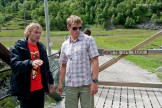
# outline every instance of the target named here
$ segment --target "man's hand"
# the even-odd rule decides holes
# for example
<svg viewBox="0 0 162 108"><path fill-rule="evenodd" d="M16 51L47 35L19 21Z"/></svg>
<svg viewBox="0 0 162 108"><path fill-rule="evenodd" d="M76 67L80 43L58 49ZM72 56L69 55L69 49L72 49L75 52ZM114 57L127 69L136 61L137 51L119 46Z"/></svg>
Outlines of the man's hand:
<svg viewBox="0 0 162 108"><path fill-rule="evenodd" d="M39 59L36 59L38 60L35 60L32 62L32 66L36 68L37 68L43 64L43 61Z"/></svg>
<svg viewBox="0 0 162 108"><path fill-rule="evenodd" d="M59 84L58 87L57 92L60 94L62 94L63 90L63 88L62 84Z"/></svg>
<svg viewBox="0 0 162 108"><path fill-rule="evenodd" d="M55 89L54 84L50 84L49 87L49 93L52 94L54 93Z"/></svg>
<svg viewBox="0 0 162 108"><path fill-rule="evenodd" d="M94 95L95 94L98 92L98 84L93 82L92 82L90 86L90 94Z"/></svg>

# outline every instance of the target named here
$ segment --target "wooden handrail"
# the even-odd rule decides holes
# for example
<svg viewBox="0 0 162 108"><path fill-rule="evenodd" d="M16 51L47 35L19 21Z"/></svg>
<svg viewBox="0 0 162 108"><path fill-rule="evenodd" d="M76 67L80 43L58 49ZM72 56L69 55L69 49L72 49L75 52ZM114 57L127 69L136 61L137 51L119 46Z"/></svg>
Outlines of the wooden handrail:
<svg viewBox="0 0 162 108"><path fill-rule="evenodd" d="M99 85L113 86L121 86L134 87L145 87L158 88L162 88L162 83L148 83L134 82L117 82L103 81L99 81L98 84Z"/></svg>

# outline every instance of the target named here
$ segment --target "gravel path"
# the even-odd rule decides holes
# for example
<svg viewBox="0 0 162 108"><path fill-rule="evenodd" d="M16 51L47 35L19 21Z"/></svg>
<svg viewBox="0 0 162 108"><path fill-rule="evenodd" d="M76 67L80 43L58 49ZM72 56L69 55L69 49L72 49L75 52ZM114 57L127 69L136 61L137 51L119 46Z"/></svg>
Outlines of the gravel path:
<svg viewBox="0 0 162 108"><path fill-rule="evenodd" d="M114 81L123 82L121 81L126 82L124 81L129 82L142 82L157 83L155 82L159 83L160 82L160 78L159 80L156 75L151 73L146 70L139 67L135 64L127 60L123 59L120 60L114 64L104 70L99 73L99 80L102 81ZM100 56L99 59L99 64L101 65L106 62L113 58L113 56Z"/></svg>

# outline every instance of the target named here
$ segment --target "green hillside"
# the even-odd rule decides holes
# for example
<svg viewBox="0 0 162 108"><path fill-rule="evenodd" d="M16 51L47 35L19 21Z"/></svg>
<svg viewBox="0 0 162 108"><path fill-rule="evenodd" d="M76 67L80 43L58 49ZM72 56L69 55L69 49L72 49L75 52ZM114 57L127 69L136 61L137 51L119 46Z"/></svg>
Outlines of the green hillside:
<svg viewBox="0 0 162 108"><path fill-rule="evenodd" d="M72 14L78 15L83 19L84 25L83 23L84 26L93 24L100 25L105 29L111 29L112 26L118 27L131 28L135 28L137 24L139 24L143 22L152 22L156 24L162 24L162 1L160 0L48 0L48 8L49 12L50 28L52 30L66 30L65 24L66 20L66 18ZM45 26L44 4L44 0L0 0L0 28L7 29L19 29L24 28L25 25L30 22L33 21L39 22L44 28Z"/></svg>

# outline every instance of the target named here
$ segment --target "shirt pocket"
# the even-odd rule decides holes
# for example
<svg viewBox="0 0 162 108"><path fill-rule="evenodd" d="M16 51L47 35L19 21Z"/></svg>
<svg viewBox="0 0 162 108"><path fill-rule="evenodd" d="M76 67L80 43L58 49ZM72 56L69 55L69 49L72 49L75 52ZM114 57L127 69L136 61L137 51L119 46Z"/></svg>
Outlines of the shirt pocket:
<svg viewBox="0 0 162 108"><path fill-rule="evenodd" d="M74 56L75 54L75 59L81 61L81 62L86 61L86 59L87 51L84 49L79 49L75 50L74 54L75 52Z"/></svg>

